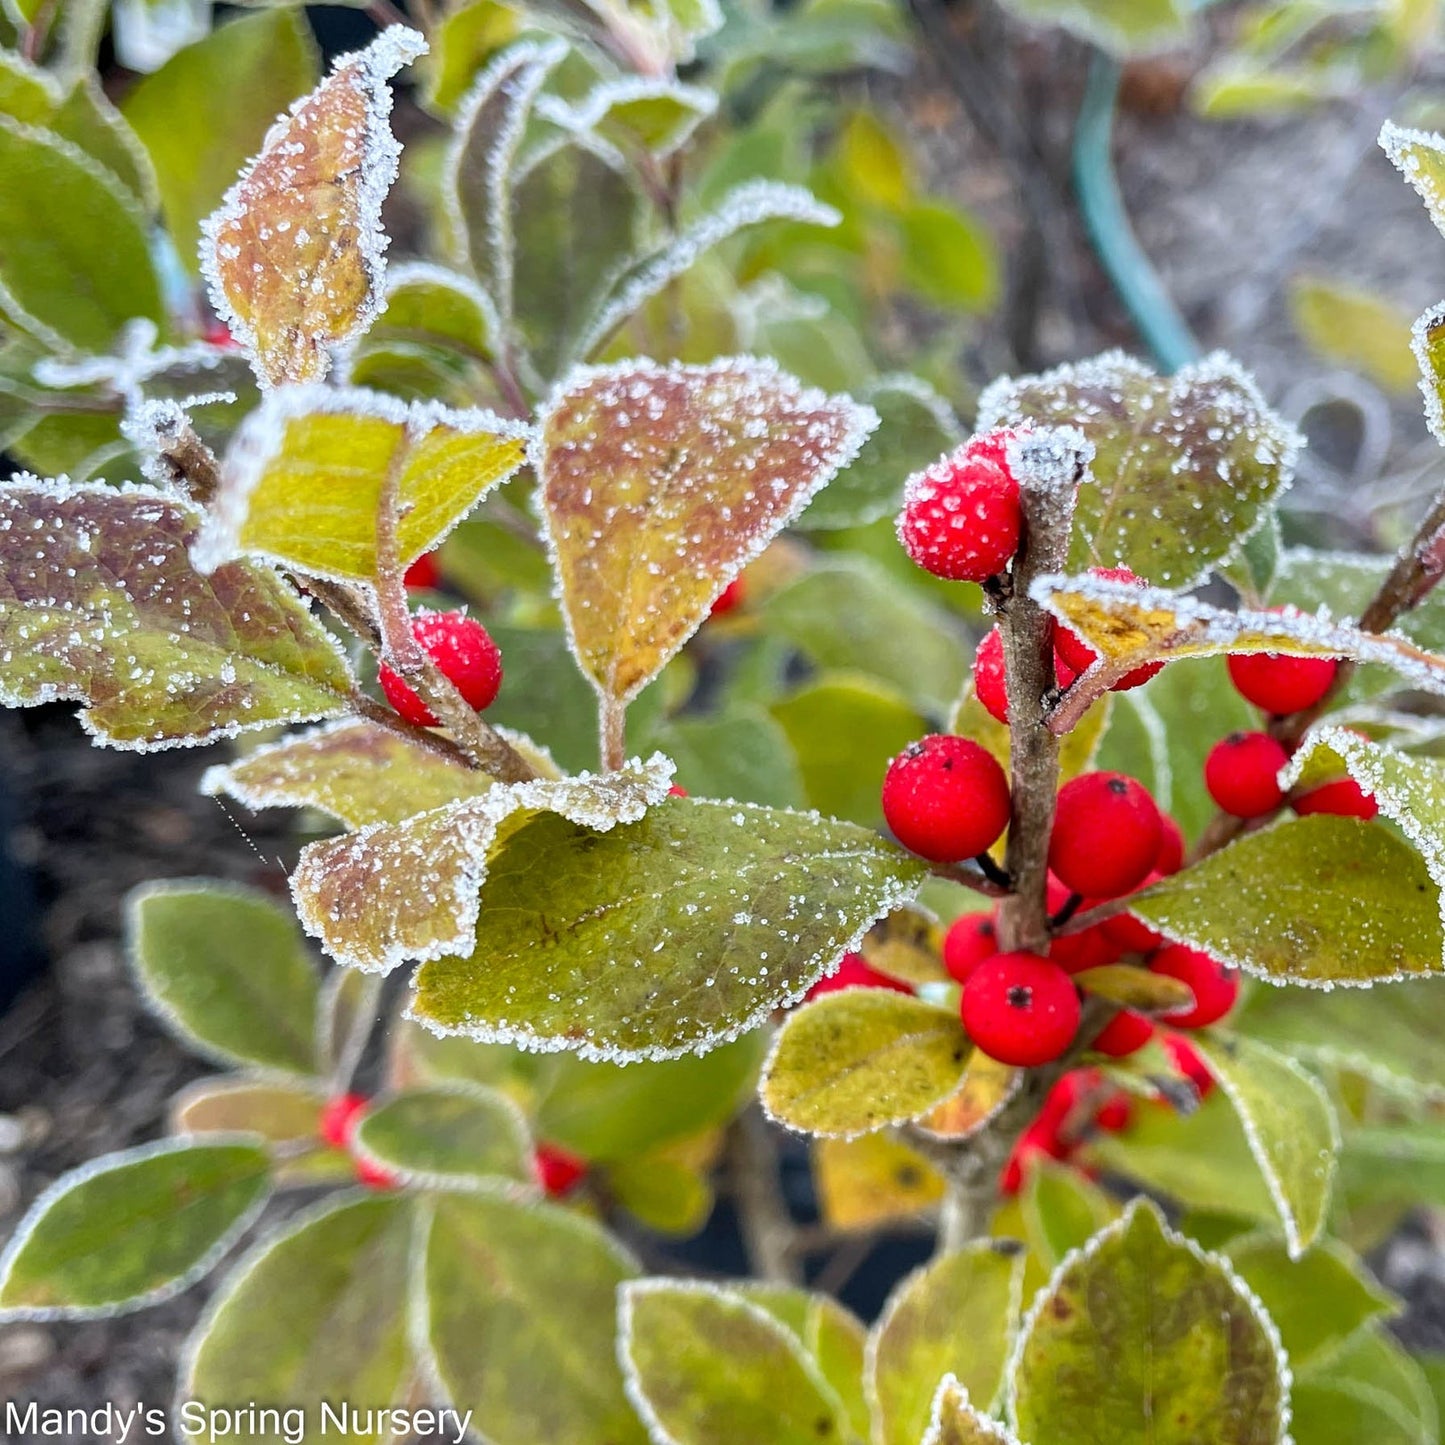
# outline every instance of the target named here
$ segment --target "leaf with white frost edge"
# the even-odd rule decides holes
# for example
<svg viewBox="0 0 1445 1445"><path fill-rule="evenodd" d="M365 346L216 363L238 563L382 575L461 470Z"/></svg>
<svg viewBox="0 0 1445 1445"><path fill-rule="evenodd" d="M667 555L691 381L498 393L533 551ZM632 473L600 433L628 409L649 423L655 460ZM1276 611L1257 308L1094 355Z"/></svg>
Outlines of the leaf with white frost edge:
<svg viewBox="0 0 1445 1445"><path fill-rule="evenodd" d="M363 389L286 386L271 392L243 424L226 454L219 485L192 550L192 559L204 573L244 555L339 582L376 584L380 570L380 512L390 486L395 488L395 561L403 568L439 544L485 494L508 479L522 463L531 428L481 410L456 411L432 402L403 402L387 394Z"/></svg>
<svg viewBox="0 0 1445 1445"><path fill-rule="evenodd" d="M967 1388L950 1372L942 1380L934 1397L928 1428L920 1445L1020 1445L1018 1439L1002 1424L981 1413L972 1405Z"/></svg>
<svg viewBox="0 0 1445 1445"><path fill-rule="evenodd" d="M1445 138L1436 133L1404 128L1386 120L1379 134L1378 143L1392 162L1424 202L1431 219L1440 231L1445 235Z"/></svg>
<svg viewBox="0 0 1445 1445"><path fill-rule="evenodd" d="M1298 1258L1325 1228L1342 1139L1336 1112L1324 1087L1293 1059L1242 1035L1205 1032L1194 1037L1195 1048L1233 1106L1278 1211L1291 1258Z"/></svg>
<svg viewBox="0 0 1445 1445"><path fill-rule="evenodd" d="M201 263L213 307L238 343L248 352L262 387L323 379L330 367L329 347L366 331L380 309L388 238L381 224L382 204L398 172L400 146L390 127L392 75L427 51L425 38L405 26L391 26L365 49L338 57L328 78L274 123L257 155L202 226Z"/></svg>
<svg viewBox="0 0 1445 1445"><path fill-rule="evenodd" d="M1134 1199L1122 1216L1061 1262L1025 1316L1008 1369L1008 1417L1020 1437L1061 1445L1091 1445L1100 1438L1126 1445L1188 1445L1200 1439L1229 1439L1231 1445L1289 1445L1291 1371L1277 1332L1262 1305L1223 1257L1207 1253L1191 1240L1170 1230L1152 1200ZM1204 1370L1218 1366L1220 1397L1208 1418L1209 1402L1182 1393L1200 1385L1211 1388ZM1174 1344L1173 1378L1163 1381L1170 1393L1161 1401L1153 1394L1171 1361L1163 1346ZM1128 1353L1135 1326L1147 1333L1140 1357ZM1125 1253L1132 1245L1147 1254L1130 1275ZM1254 1388L1255 1398L1237 1398L1226 1385L1240 1374L1234 1389ZM1052 1380L1062 1395L1053 1402L1041 1392ZM1097 1291L1089 1287L1102 1274ZM1173 1294L1156 1298L1168 1286Z"/></svg>
<svg viewBox="0 0 1445 1445"><path fill-rule="evenodd" d="M0 1321L101 1319L162 1302L180 1293L209 1272L261 1213L271 1189L269 1160L256 1135L216 1135L202 1141L190 1138L165 1140L98 1158L59 1178L36 1199L14 1231L0 1259ZM125 1197L126 1186L136 1181L151 1188L150 1200ZM67 1285L56 1276L68 1263L79 1268L79 1276ZM128 1277L116 1268L129 1263Z"/></svg>
<svg viewBox="0 0 1445 1445"><path fill-rule="evenodd" d="M198 745L254 728L333 717L349 710L352 679L339 645L289 586L269 568L246 562L232 563L205 578L194 571L188 553L202 516L198 508L174 492L147 486L76 485L20 475L0 485L0 702L13 707L67 700L80 701L80 723L100 745L139 750Z"/></svg>
<svg viewBox="0 0 1445 1445"><path fill-rule="evenodd" d="M615 773L552 780L536 779L494 787L478 798L446 805L396 823L371 824L349 835L307 845L290 880L301 924L339 964L369 972L388 972L402 964L470 952L478 923L481 889L495 848L539 811L554 812L597 833L641 818L649 807L667 796L674 768L657 753L645 764L637 760Z"/></svg>
<svg viewBox="0 0 1445 1445"><path fill-rule="evenodd" d="M574 104L554 95L543 95L538 106L539 113L575 132L593 132L603 141L625 151L643 151L657 161L665 159L685 145L700 124L716 112L719 98L714 91L674 80L651 76L631 76L601 82Z"/></svg>
<svg viewBox="0 0 1445 1445"><path fill-rule="evenodd" d="M706 1052L762 1023L774 1009L797 1001L845 951L855 950L871 923L915 896L926 871L919 862L870 830L807 813L673 797L651 808L641 820L600 834L546 811L531 816L493 855L482 894L475 943L469 956L434 958L416 972L409 1016L434 1031L543 1051L571 1049L585 1058L623 1063Z"/></svg>

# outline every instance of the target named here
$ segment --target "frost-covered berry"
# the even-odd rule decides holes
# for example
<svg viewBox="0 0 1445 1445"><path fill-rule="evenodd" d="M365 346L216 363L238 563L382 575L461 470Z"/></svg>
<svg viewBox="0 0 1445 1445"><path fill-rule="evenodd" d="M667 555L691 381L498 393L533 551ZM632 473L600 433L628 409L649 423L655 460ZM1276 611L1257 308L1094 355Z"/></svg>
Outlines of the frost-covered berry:
<svg viewBox="0 0 1445 1445"><path fill-rule="evenodd" d="M983 456L970 456L966 447L913 476L906 487L904 505L898 520L898 537L911 559L927 571L946 580L982 582L1006 569L1018 548L1022 522L1018 484L1004 466Z"/></svg>
<svg viewBox="0 0 1445 1445"><path fill-rule="evenodd" d="M419 611L412 619L412 631L418 643L471 707L481 712L495 700L502 682L501 652L482 624L460 612ZM438 720L414 690L392 669L384 663L379 670L379 681L386 698L399 715L416 726L435 727Z"/></svg>
<svg viewBox="0 0 1445 1445"><path fill-rule="evenodd" d="M1118 1012L1095 1038L1091 1046L1096 1051L1109 1057L1120 1058L1128 1056L1143 1047L1154 1034L1155 1026L1146 1016L1126 1009Z"/></svg>
<svg viewBox="0 0 1445 1445"><path fill-rule="evenodd" d="M730 582L710 606L710 617L721 617L742 606L746 598L746 585L743 577L739 575Z"/></svg>
<svg viewBox="0 0 1445 1445"><path fill-rule="evenodd" d="M942 948L943 963L950 976L962 984L978 965L999 951L995 919L992 913L966 914L955 920L945 935Z"/></svg>
<svg viewBox="0 0 1445 1445"><path fill-rule="evenodd" d="M1007 724L1008 695L1003 640L1000 630L996 624L980 643L976 651L973 669L975 693L980 703L999 722ZM1069 686L1076 675L1064 660L1056 654L1054 660L1056 683L1061 690Z"/></svg>
<svg viewBox="0 0 1445 1445"><path fill-rule="evenodd" d="M1147 789L1136 780L1115 772L1089 772L1074 778L1059 791L1048 864L1066 887L1089 898L1111 899L1133 891L1152 870L1159 851L1162 828L1159 810Z"/></svg>
<svg viewBox="0 0 1445 1445"><path fill-rule="evenodd" d="M882 788L882 808L889 827L904 847L931 861L954 862L983 853L1000 837L1010 818L1010 798L1007 777L997 760L976 742L952 735L930 735L910 745L890 763Z"/></svg>
<svg viewBox="0 0 1445 1445"><path fill-rule="evenodd" d="M1168 876L1178 871L1183 865L1185 854L1185 840L1180 826L1175 819L1166 814L1161 814L1161 840L1159 853L1155 862L1155 871L1162 875Z"/></svg>
<svg viewBox="0 0 1445 1445"><path fill-rule="evenodd" d="M1291 798L1291 806L1298 815L1328 814L1371 820L1378 815L1378 804L1374 795L1366 793L1357 782L1349 777L1328 782Z"/></svg>
<svg viewBox="0 0 1445 1445"><path fill-rule="evenodd" d="M904 993L912 993L912 988L905 982L895 979L872 968L861 955L855 952L844 953L835 971L818 980L806 994L808 1001L826 994L854 987L882 988Z"/></svg>
<svg viewBox="0 0 1445 1445"><path fill-rule="evenodd" d="M1263 732L1235 732L1217 743L1205 758L1204 773L1206 788L1214 802L1225 812L1240 818L1255 818L1271 813L1283 803L1284 794L1277 777L1288 761L1288 755L1280 742Z"/></svg>
<svg viewBox="0 0 1445 1445"><path fill-rule="evenodd" d="M1269 653L1231 654L1227 660L1228 673L1235 688L1245 699L1271 715L1284 715L1310 708L1328 693L1334 681L1338 665L1334 658L1302 657Z"/></svg>
<svg viewBox="0 0 1445 1445"><path fill-rule="evenodd" d="M404 584L410 590L435 590L441 582L441 572L435 553L424 553L413 561L406 570L404 576Z"/></svg>
<svg viewBox="0 0 1445 1445"><path fill-rule="evenodd" d="M1179 1073L1189 1080L1201 1101L1214 1089L1214 1079L1208 1067L1192 1042L1182 1035L1169 1031L1161 1031L1160 1038L1161 1044Z"/></svg>
<svg viewBox="0 0 1445 1445"><path fill-rule="evenodd" d="M588 1164L582 1157L560 1145L544 1142L537 1145L534 1156L534 1168L539 1184L549 1197L562 1197L571 1192L585 1177L588 1171Z"/></svg>
<svg viewBox="0 0 1445 1445"><path fill-rule="evenodd" d="M1057 1058L1070 1046L1078 1027L1080 1012L1079 996L1068 974L1055 963L1032 953L1016 952L997 955L977 967L963 986L960 1009L964 1029L981 1052L999 1062L1016 1066L1039 1066Z"/></svg>
<svg viewBox="0 0 1445 1445"><path fill-rule="evenodd" d="M1204 1028L1222 1019L1238 999L1239 983L1235 973L1206 953L1180 944L1170 944L1150 957L1148 968L1157 974L1174 978L1186 984L1194 994L1194 1004L1188 1008L1161 1014L1161 1018L1176 1028Z"/></svg>
<svg viewBox="0 0 1445 1445"><path fill-rule="evenodd" d="M1097 653L1077 632L1058 624L1053 635L1057 654L1075 674L1082 673L1097 660ZM1124 691L1138 687L1157 674L1164 664L1161 660L1145 664L1131 671L1112 686L1112 691ZM1090 575L1105 580L1143 587L1148 585L1127 567L1090 569Z"/></svg>
<svg viewBox="0 0 1445 1445"><path fill-rule="evenodd" d="M377 1191L387 1191L397 1189L402 1185L400 1177L383 1166L365 1158L356 1158L353 1162L353 1172L357 1182L370 1189Z"/></svg>
<svg viewBox="0 0 1445 1445"><path fill-rule="evenodd" d="M355 1131L367 1111L368 1101L364 1096L354 1093L346 1093L329 1099L322 1110L318 1122L318 1135L327 1143L337 1148L348 1148Z"/></svg>

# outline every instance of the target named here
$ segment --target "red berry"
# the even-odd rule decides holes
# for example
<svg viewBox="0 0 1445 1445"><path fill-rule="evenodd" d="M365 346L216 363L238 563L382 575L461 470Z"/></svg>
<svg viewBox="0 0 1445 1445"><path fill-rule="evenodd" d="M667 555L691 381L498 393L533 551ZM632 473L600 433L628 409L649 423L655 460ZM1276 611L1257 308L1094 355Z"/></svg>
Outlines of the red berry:
<svg viewBox="0 0 1445 1445"><path fill-rule="evenodd" d="M368 1101L364 1096L352 1092L329 1098L321 1113L318 1125L318 1134L326 1142L336 1148L348 1148L356 1128L367 1111Z"/></svg>
<svg viewBox="0 0 1445 1445"><path fill-rule="evenodd" d="M1019 1066L1038 1066L1058 1058L1073 1040L1080 1018L1079 996L1068 974L1058 965L1035 954L1018 952L997 955L977 967L962 988L961 1015L965 1030L981 1052L999 1062Z"/></svg>
<svg viewBox="0 0 1445 1445"><path fill-rule="evenodd" d="M1122 953L1148 953L1161 944L1161 935L1141 920L1127 912L1116 915L1100 925L1105 935ZM1144 881L1142 887L1148 887L1162 876L1158 871L1153 871Z"/></svg>
<svg viewBox="0 0 1445 1445"><path fill-rule="evenodd" d="M674 784L669 787L667 796L671 797L684 798L689 796L687 790L678 784Z"/></svg>
<svg viewBox="0 0 1445 1445"><path fill-rule="evenodd" d="M1066 1157L1067 1149L1054 1131L1039 1119L1024 1130L1001 1173L999 1184L1000 1192L1006 1195L1018 1194L1028 1170L1039 1157L1062 1159Z"/></svg>
<svg viewBox="0 0 1445 1445"><path fill-rule="evenodd" d="M218 319L213 319L206 326L202 334L203 340L211 345L227 349L236 349L239 345L226 323Z"/></svg>
<svg viewBox="0 0 1445 1445"><path fill-rule="evenodd" d="M1100 924L1077 932L1058 936L1051 941L1049 957L1067 972L1073 974L1116 962L1123 951L1114 944ZM1084 908L1089 906L1087 899Z"/></svg>
<svg viewBox="0 0 1445 1445"><path fill-rule="evenodd" d="M903 993L913 993L910 985L875 970L857 953L850 952L843 955L836 970L815 983L805 996L807 1001L832 992L854 987L884 988Z"/></svg>
<svg viewBox="0 0 1445 1445"><path fill-rule="evenodd" d="M384 1167L364 1158L358 1158L353 1161L353 1173L358 1182L370 1189L384 1191L399 1188L401 1184L400 1177Z"/></svg>
<svg viewBox="0 0 1445 1445"><path fill-rule="evenodd" d="M1334 658L1300 657L1269 653L1231 654L1227 660L1228 673L1235 688L1244 698L1272 715L1284 715L1308 708L1321 700L1332 687L1338 664Z"/></svg>
<svg viewBox="0 0 1445 1445"><path fill-rule="evenodd" d="M1049 855L1049 865L1069 889L1092 898L1111 899L1135 889L1152 869L1159 851L1162 828L1160 813L1149 792L1136 780L1114 772L1091 772L1075 777L1060 790Z"/></svg>
<svg viewBox="0 0 1445 1445"><path fill-rule="evenodd" d="M930 735L909 746L890 763L882 788L882 808L889 827L904 846L930 861L954 862L983 853L1000 837L1010 818L1010 799L1007 778L998 761L976 742L952 735Z"/></svg>
<svg viewBox="0 0 1445 1445"><path fill-rule="evenodd" d="M1239 984L1237 975L1206 953L1180 944L1171 944L1154 954L1147 967L1157 974L1174 978L1188 985L1194 994L1195 1002L1191 1007L1162 1014L1162 1018L1177 1028L1202 1028L1217 1022L1230 1011L1238 997Z"/></svg>
<svg viewBox="0 0 1445 1445"><path fill-rule="evenodd" d="M952 924L945 935L942 950L944 966L952 978L962 984L978 965L999 951L994 915L990 913L978 913L961 916Z"/></svg>
<svg viewBox="0 0 1445 1445"><path fill-rule="evenodd" d="M730 582L712 604L710 610L710 616L715 617L723 616L737 609L744 603L746 595L746 585L743 577L739 575Z"/></svg>
<svg viewBox="0 0 1445 1445"><path fill-rule="evenodd" d="M976 434L967 441L961 450L961 456L969 460L981 459L992 463L1006 472L1011 472L1007 458L1007 445L1020 434L1016 429L999 428L991 431Z"/></svg>
<svg viewBox="0 0 1445 1445"><path fill-rule="evenodd" d="M1055 628L1054 640L1057 653L1076 674L1083 672L1097 660L1097 653L1079 634L1061 625ZM1112 686L1112 691L1125 691L1140 686L1158 673L1164 664L1161 660L1135 668ZM1090 568L1090 575L1101 579L1143 587L1148 585L1128 568Z"/></svg>
<svg viewBox="0 0 1445 1445"><path fill-rule="evenodd" d="M1204 770L1206 788L1217 805L1225 812L1240 818L1255 818L1271 813L1283 803L1284 795L1277 779L1279 771L1288 763L1288 753L1277 740L1262 732L1235 732L1217 743L1207 755Z"/></svg>
<svg viewBox="0 0 1445 1445"><path fill-rule="evenodd" d="M413 561L404 574L404 584L408 589L423 590L434 590L441 582L441 572L434 553L424 553Z"/></svg>
<svg viewBox="0 0 1445 1445"><path fill-rule="evenodd" d="M1177 1033L1161 1030L1161 1042L1178 1072L1192 1083L1201 1101L1212 1091L1215 1082L1211 1072L1194 1046L1188 1039Z"/></svg>
<svg viewBox="0 0 1445 1445"><path fill-rule="evenodd" d="M996 624L980 643L976 651L973 669L975 693L980 703L997 721L1007 724L1008 696L1002 634ZM1070 686L1077 674L1056 654L1054 664L1057 685L1061 691Z"/></svg>
<svg viewBox="0 0 1445 1445"><path fill-rule="evenodd" d="M1373 794L1367 794L1354 779L1344 778L1323 784L1291 799L1291 805L1296 813L1302 816L1320 814L1353 817L1369 821L1378 815L1378 804Z"/></svg>
<svg viewBox="0 0 1445 1445"><path fill-rule="evenodd" d="M912 560L931 574L950 580L981 582L1004 571L1017 550L1022 526L1018 484L1004 467L983 457L968 457L966 449L934 464L910 479L905 490L905 505L897 523L899 538Z"/></svg>
<svg viewBox="0 0 1445 1445"><path fill-rule="evenodd" d="M538 1181L547 1195L554 1198L566 1195L578 1185L588 1172L587 1162L577 1154L557 1144L539 1143L535 1149L534 1166Z"/></svg>
<svg viewBox="0 0 1445 1445"><path fill-rule="evenodd" d="M1074 1117L1080 1105L1100 1086L1101 1076L1097 1068L1073 1069L1062 1076L1046 1096L1035 1121L1036 1126L1044 1128L1061 1138L1069 1131L1070 1124L1077 1122Z"/></svg>
<svg viewBox="0 0 1445 1445"><path fill-rule="evenodd" d="M495 700L502 682L501 653L481 623L459 612L420 611L412 618L412 631L418 643L471 707L480 712ZM379 682L389 703L407 721L422 727L437 726L437 719L413 689L385 663L379 668Z"/></svg>
<svg viewBox="0 0 1445 1445"><path fill-rule="evenodd" d="M1161 814L1161 841L1159 853L1155 862L1155 871L1162 875L1170 875L1178 871L1183 865L1185 854L1185 841L1179 824L1169 815Z"/></svg>
<svg viewBox="0 0 1445 1445"><path fill-rule="evenodd" d="M1091 1046L1097 1052L1116 1058L1128 1056L1144 1046L1154 1034L1155 1026L1147 1017L1131 1010L1122 1010L1115 1015L1094 1040Z"/></svg>
<svg viewBox="0 0 1445 1445"><path fill-rule="evenodd" d="M1095 1121L1099 1129L1105 1132L1114 1133L1120 1132L1128 1127L1133 1115L1133 1103L1128 1094L1117 1090L1099 1109Z"/></svg>

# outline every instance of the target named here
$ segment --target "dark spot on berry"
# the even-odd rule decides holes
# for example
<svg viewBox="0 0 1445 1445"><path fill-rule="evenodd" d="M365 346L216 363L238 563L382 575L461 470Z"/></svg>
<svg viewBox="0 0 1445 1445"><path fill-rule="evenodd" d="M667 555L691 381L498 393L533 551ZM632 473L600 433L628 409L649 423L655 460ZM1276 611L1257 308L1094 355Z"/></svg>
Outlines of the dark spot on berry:
<svg viewBox="0 0 1445 1445"><path fill-rule="evenodd" d="M1016 985L1009 988L1006 995L1006 1001L1009 1007L1020 1010L1026 1010L1032 1006L1032 987Z"/></svg>
<svg viewBox="0 0 1445 1445"><path fill-rule="evenodd" d="M1106 789L1110 792L1118 796L1125 796L1128 792L1128 784L1124 779L1115 777L1108 780L1106 784Z"/></svg>
<svg viewBox="0 0 1445 1445"><path fill-rule="evenodd" d="M951 771L954 765L953 759L950 757L945 757L942 761L941 766L943 771Z"/></svg>

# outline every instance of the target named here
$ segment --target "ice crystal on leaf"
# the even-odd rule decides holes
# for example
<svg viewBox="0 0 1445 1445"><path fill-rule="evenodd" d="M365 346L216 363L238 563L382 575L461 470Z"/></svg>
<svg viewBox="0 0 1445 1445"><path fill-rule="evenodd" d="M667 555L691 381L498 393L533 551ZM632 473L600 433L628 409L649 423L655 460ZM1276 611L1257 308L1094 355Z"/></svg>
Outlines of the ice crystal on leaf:
<svg viewBox="0 0 1445 1445"><path fill-rule="evenodd" d="M855 454L878 420L871 409L802 386L769 362L734 357L700 366L662 366L641 360L579 370L566 380L544 409L531 460L539 481L538 500L555 563L568 633L582 668L604 699L626 703L652 679L695 631L726 586Z"/></svg>
<svg viewBox="0 0 1445 1445"><path fill-rule="evenodd" d="M398 170L399 146L388 124L393 99L387 83L395 73L427 50L419 33L399 26L384 31L367 49L338 58L329 77L274 124L262 148L203 227L201 258L213 305L237 341L248 351L262 386L323 379L331 365L328 348L366 330L381 305L387 237L381 226L381 206Z"/></svg>
<svg viewBox="0 0 1445 1445"><path fill-rule="evenodd" d="M80 720L98 742L117 747L149 749L204 743L245 729L336 716L347 710L352 680L337 645L288 584L267 567L237 561L203 578L188 557L201 513L178 495L151 487L84 485L22 477L0 485L0 701L16 707L70 698L85 704Z"/></svg>

